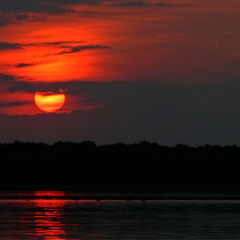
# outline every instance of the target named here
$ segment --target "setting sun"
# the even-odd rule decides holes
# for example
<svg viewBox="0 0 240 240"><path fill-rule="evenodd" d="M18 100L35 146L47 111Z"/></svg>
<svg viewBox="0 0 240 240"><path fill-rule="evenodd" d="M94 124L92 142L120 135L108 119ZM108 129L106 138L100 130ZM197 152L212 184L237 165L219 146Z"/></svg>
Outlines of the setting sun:
<svg viewBox="0 0 240 240"><path fill-rule="evenodd" d="M55 112L63 107L63 106L65 102L65 94L60 89L60 93L48 92L36 92L35 95L35 102L36 104L42 111L52 113L50 112Z"/></svg>

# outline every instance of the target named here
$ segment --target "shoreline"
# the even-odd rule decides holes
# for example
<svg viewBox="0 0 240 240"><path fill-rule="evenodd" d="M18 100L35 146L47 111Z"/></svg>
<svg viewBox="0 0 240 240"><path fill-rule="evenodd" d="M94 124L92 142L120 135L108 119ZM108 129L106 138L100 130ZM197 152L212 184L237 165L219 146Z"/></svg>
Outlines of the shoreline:
<svg viewBox="0 0 240 240"><path fill-rule="evenodd" d="M83 200L83 201L87 200L88 201L108 201L106 200L113 201L146 201L152 201L157 200L161 201L180 200L190 200L194 201L209 200L220 200L218 201L225 200L239 200L240 202L240 195L208 195L210 196L204 195L196 195L192 196L188 195L188 196L184 195L168 196L167 195L163 196L154 196L148 195L144 196L140 195L130 195L132 196L126 195L94 195L88 196L90 195L76 196L73 195L69 196L32 196L34 195L28 196L22 196L20 195L12 196L2 195L4 196L0 196L0 200L72 200L79 201Z"/></svg>

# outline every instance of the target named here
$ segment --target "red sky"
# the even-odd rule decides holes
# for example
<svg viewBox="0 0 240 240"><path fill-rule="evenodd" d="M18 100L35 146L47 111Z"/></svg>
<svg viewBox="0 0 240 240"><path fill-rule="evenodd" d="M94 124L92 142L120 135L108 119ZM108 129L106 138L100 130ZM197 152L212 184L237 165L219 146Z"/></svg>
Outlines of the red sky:
<svg viewBox="0 0 240 240"><path fill-rule="evenodd" d="M240 71L239 65L240 61L240 0L138 0L134 1L124 0L0 0L0 141L9 142L16 140L45 142L93 140L99 143L132 142L147 140L169 145L181 143L192 145L207 144L240 144L240 111L239 107ZM62 93L61 89L66 95L65 105L55 113L45 113L38 108L34 101L35 93L45 96ZM54 107L63 105L57 103Z"/></svg>
<svg viewBox="0 0 240 240"><path fill-rule="evenodd" d="M61 87L61 82L103 81L157 81L176 84L197 84L239 79L240 73L239 69L240 53L240 19L239 14L240 4L239 0L211 0L193 1L187 0L173 1L82 1L78 0L68 1L58 0L50 2L37 0L38 6L35 1L26 0L22 2L13 0L9 1L3 0L0 4L1 13L0 22L1 35L0 40L0 77L2 83L0 89L1 94L0 99L1 104L0 113L13 115L18 114L36 114L41 112L35 105L33 99L35 91L41 91L44 84L44 91L52 91L51 85L54 81L68 95L64 111L70 112L76 109L90 109L104 105L98 102L89 106L83 93L71 95L69 88ZM15 91L9 91L9 86L20 83L33 84L35 90L28 91L23 88Z"/></svg>

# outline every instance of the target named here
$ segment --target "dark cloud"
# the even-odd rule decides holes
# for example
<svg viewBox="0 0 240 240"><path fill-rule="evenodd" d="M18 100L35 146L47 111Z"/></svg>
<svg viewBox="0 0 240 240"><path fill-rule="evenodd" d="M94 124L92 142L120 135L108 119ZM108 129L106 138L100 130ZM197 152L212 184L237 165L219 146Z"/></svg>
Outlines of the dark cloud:
<svg viewBox="0 0 240 240"><path fill-rule="evenodd" d="M0 50L13 49L21 49L22 47L22 45L17 43L4 42L0 42Z"/></svg>
<svg viewBox="0 0 240 240"><path fill-rule="evenodd" d="M65 5L72 4L82 4L95 5L99 5L103 3L106 4L106 2L111 5L112 4L115 6L137 6L135 7L142 6L150 6L154 5L159 6L175 6L180 4L171 4L162 2L152 3L148 1L134 1L116 0L108 0L110 1L102 0L53 0L52 2L56 3L57 4L67 4Z"/></svg>
<svg viewBox="0 0 240 240"><path fill-rule="evenodd" d="M43 84L39 83L28 82L22 81L16 81L12 82L9 82L8 87L8 91L11 92L16 92L21 91L33 93L37 91L42 88Z"/></svg>
<svg viewBox="0 0 240 240"><path fill-rule="evenodd" d="M90 140L95 141L100 144L119 142L136 142L144 140L155 141L164 145L174 145L180 143L192 145L217 144L223 145L230 144L235 144L240 145L240 109L239 105L240 99L239 90L240 86L240 82L230 82L189 86L172 85L155 82L73 82L69 83L56 83L50 87L56 86L62 88L67 95L73 93L77 95L83 93L91 95L93 101L101 103L106 103L104 108L100 108L89 111L85 110L74 111L69 114L64 113L60 114L43 114L35 116L5 116L0 114L1 130L0 141L4 142L17 140L28 141L41 141L51 143L57 141L75 141Z"/></svg>
<svg viewBox="0 0 240 240"><path fill-rule="evenodd" d="M16 65L15 66L15 67L20 68L22 68L32 66L38 65L40 63L20 63Z"/></svg>
<svg viewBox="0 0 240 240"><path fill-rule="evenodd" d="M26 105L31 103L33 102L26 102L28 101L21 102L17 101L19 102L14 102L0 103L0 109L5 108L11 107L20 106Z"/></svg>
<svg viewBox="0 0 240 240"><path fill-rule="evenodd" d="M140 1L129 1L125 2L113 4L113 6L117 6L132 7L139 7L154 6L160 6L164 7L171 6L177 6L174 4L170 4L159 2L161 3L151 3Z"/></svg>
<svg viewBox="0 0 240 240"><path fill-rule="evenodd" d="M13 19L8 16L4 14L0 14L0 26L5 26L11 23L15 22Z"/></svg>
<svg viewBox="0 0 240 240"><path fill-rule="evenodd" d="M130 7L128 6L133 7L139 7L148 6L149 4L145 2L139 1L134 2L136 1L130 1L128 2L121 3L115 4L113 5L118 6L123 6Z"/></svg>
<svg viewBox="0 0 240 240"><path fill-rule="evenodd" d="M20 0L22 1L16 0L1 0L0 3L0 11L4 13L16 13L23 12L42 13L46 13L57 14L61 13L72 12L72 10L68 8L65 8L58 4L54 3L50 1L40 0L33 0L35 1L29 0Z"/></svg>
<svg viewBox="0 0 240 240"><path fill-rule="evenodd" d="M28 45L43 46L59 46L65 44L78 44L83 42L80 41L59 41L55 42L50 42L36 43L32 43Z"/></svg>
<svg viewBox="0 0 240 240"><path fill-rule="evenodd" d="M80 52L86 50L102 49L111 49L111 47L110 46L96 45L86 45L84 46L63 46L60 48L68 48L68 50L65 50L59 53L60 55L63 54L75 53Z"/></svg>
<svg viewBox="0 0 240 240"><path fill-rule="evenodd" d="M0 11L3 13L33 13L58 14L70 12L74 12L73 10L65 6L67 6L73 4L79 4L98 5L102 5L100 4L107 2L103 0L46 0L10 0L1 0L0 3ZM109 0L108 4L116 6L123 6L136 7L156 5L157 6L175 6L175 4L167 4L162 2L153 4L146 1L129 1ZM20 15L19 17L18 15L19 20L22 20ZM24 17L23 15L22 18L24 18ZM27 18L29 17L25 16Z"/></svg>
<svg viewBox="0 0 240 240"><path fill-rule="evenodd" d="M51 1L57 4L66 4L64 5L71 4L83 4L94 5L98 5L102 3L103 2L105 2L105 0L53 0Z"/></svg>
<svg viewBox="0 0 240 240"><path fill-rule="evenodd" d="M8 42L0 42L0 50L5 50L21 49L25 47L36 46L56 46L60 48L68 48L68 50L58 53L61 54L77 52L85 50L100 49L108 49L112 48L108 46L96 45L83 45L79 46L65 45L66 44L76 44L83 43L80 41L60 41L56 42L51 42L33 43L29 43L25 44Z"/></svg>
<svg viewBox="0 0 240 240"><path fill-rule="evenodd" d="M35 16L35 15L27 13L20 14L16 13L0 13L0 26L6 26L10 24L17 24L25 21L32 22L39 21L43 21L44 19L44 17ZM1 6L1 1L0 4Z"/></svg>
<svg viewBox="0 0 240 240"><path fill-rule="evenodd" d="M6 82L13 82L17 80L17 78L15 76L3 74L0 73L0 82L4 83L4 82L8 83Z"/></svg>
<svg viewBox="0 0 240 240"><path fill-rule="evenodd" d="M191 86L166 84L158 82L145 81L141 82L94 82L78 81L58 82L46 83L32 82L16 81L14 86L9 89L12 92L20 91L33 92L37 90L40 91L54 91L57 89L62 89L68 95L76 95L85 94L93 97L95 102L102 102L114 105L128 104L133 107L151 109L156 109L160 106L176 106L189 108L200 107L204 110L210 110L210 108L221 109L226 109L230 105L238 107L237 103L240 101L240 96L238 90L240 87L240 82L207 84L197 85Z"/></svg>
<svg viewBox="0 0 240 240"><path fill-rule="evenodd" d="M31 43L27 44L16 43L15 41L15 43L9 42L0 42L0 50L6 50L11 49L9 50L14 49L22 49L23 47L30 46L38 45L40 44L35 44Z"/></svg>
<svg viewBox="0 0 240 240"><path fill-rule="evenodd" d="M1 74L0 72L0 83L5 86L7 87L9 92L15 92L20 91L33 92L29 89L34 89L34 87L35 83L27 82L23 81L24 79L24 77L19 77L11 75Z"/></svg>
<svg viewBox="0 0 240 240"><path fill-rule="evenodd" d="M20 21L23 20L29 20L30 16L27 14L18 14L17 16L16 14L16 19Z"/></svg>
<svg viewBox="0 0 240 240"><path fill-rule="evenodd" d="M8 42L0 42L0 50L15 49L21 49L25 47L34 46L59 46L63 44L79 43L81 42L73 41L64 41L62 42L51 42L35 43L29 43L25 44Z"/></svg>
<svg viewBox="0 0 240 240"><path fill-rule="evenodd" d="M105 0L51 0L33 0L0 0L0 26L5 26L9 24L18 24L25 21L31 22L38 21L44 21L46 14L52 14L71 13L75 11L69 7L72 4L78 4L97 5L106 4ZM183 6L180 4L169 4L161 2L157 3L150 3L147 1L131 1L111 0L107 2L108 5L118 7L138 7L159 6L163 7L172 6ZM77 11L81 16L90 17L102 17L102 12L90 11ZM107 13L104 13L105 18ZM40 18L39 14L42 14Z"/></svg>

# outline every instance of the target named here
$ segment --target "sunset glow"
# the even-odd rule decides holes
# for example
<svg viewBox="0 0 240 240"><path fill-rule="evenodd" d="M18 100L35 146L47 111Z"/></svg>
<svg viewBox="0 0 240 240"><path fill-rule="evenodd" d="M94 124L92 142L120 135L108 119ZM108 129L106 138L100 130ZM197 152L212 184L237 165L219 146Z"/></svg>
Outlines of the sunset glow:
<svg viewBox="0 0 240 240"><path fill-rule="evenodd" d="M132 1L96 1L96 5L88 1L63 1L55 0L52 5L47 1L38 0L36 4L23 6L12 10L4 1L2 15L0 19L1 37L0 42L0 77L6 90L1 92L5 95L14 93L9 89L16 86L14 92L20 92L24 97L28 93L34 94L38 90L37 85L44 85L47 93L54 83L64 90L68 90L68 113L81 108L82 103L81 90L73 96L70 92L74 89L66 83L128 81L153 81L186 84L197 84L201 82L217 81L219 76L240 77L238 69L239 51L238 43L239 36L238 31L239 21L236 17L238 13L239 2L233 0L227 7L224 1L203 1L199 3L188 0L179 1L169 0L163 1L154 0ZM39 108L46 112L53 112L59 109L64 101L64 95L49 96L37 94L35 98ZM0 113L13 115L18 114L26 114L33 115L37 113L32 106L13 106L12 102L8 103L12 106L0 109ZM79 103L70 101L77 98L81 99ZM213 22L211 16L215 16ZM102 101L96 104L102 105Z"/></svg>
<svg viewBox="0 0 240 240"><path fill-rule="evenodd" d="M159 127L159 132L163 129L172 129L169 119L174 119L175 129L163 135L168 136L185 127L179 127L179 119L186 124L186 128L192 126L194 130L189 130L191 135L195 132L197 121L202 117L194 118L197 112L211 119L210 113L215 113L213 119L219 119L231 110L230 115L239 112L237 87L240 77L239 65L240 55L240 21L239 14L240 0L204 0L200 1L186 0L46 0L1 0L0 8L0 115L6 123L6 134L1 135L11 140L20 139L21 126L27 121L14 121L13 126L8 125L9 121L5 117L34 118L33 124L44 119L46 125L42 129L48 129L47 133L29 134L25 139L35 139L37 135L44 139L49 133L51 139L56 133L59 140L61 135L57 129L51 134L49 128L53 131L54 127L48 124L59 121L63 117L67 122L62 138L69 140L78 132L77 140L81 137L85 139L96 139L96 135L90 138L89 134L96 134L100 139L99 132L112 128L108 133L113 135L109 139L119 136L118 142L126 138L122 134L131 135L132 141L145 139L158 138L156 130L145 132L147 135L137 137L136 133L144 132L145 126ZM133 122L140 123L135 125L137 129L128 134L126 129L133 127ZM234 121L239 122L237 117L233 116L223 127ZM213 130L222 121L212 121L213 127L209 128ZM49 121L50 117L56 117L55 121ZM64 94L59 93L57 89L62 89ZM116 129L121 133L113 134ZM204 126L210 126L208 120ZM87 130L83 137L83 128ZM178 113L186 114L185 118ZM229 106L233 102L235 107ZM219 126L221 133L223 126ZM102 135L107 136L105 131Z"/></svg>

